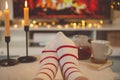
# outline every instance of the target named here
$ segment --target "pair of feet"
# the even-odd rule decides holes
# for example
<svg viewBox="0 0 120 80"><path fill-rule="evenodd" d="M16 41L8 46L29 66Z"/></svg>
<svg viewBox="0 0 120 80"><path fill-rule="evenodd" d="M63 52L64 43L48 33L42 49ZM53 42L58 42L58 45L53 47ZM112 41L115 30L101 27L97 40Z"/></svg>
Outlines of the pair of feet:
<svg viewBox="0 0 120 80"><path fill-rule="evenodd" d="M74 80L89 80L87 78L83 77L79 77ZM35 78L37 79L33 79L36 80L43 80L45 79Z"/></svg>
<svg viewBox="0 0 120 80"><path fill-rule="evenodd" d="M53 80L55 79L55 75L58 69L57 69L59 65L57 64L60 64L60 68L63 75L64 80L88 80L88 79L84 77L83 73L79 70L78 54L77 48L73 42L73 41L66 37L63 33L59 32L59 34L58 32L54 41L50 42L50 44L46 45L46 46L42 53L41 54L41 59L40 63L41 67L38 75L34 80ZM43 77L44 76L46 77Z"/></svg>

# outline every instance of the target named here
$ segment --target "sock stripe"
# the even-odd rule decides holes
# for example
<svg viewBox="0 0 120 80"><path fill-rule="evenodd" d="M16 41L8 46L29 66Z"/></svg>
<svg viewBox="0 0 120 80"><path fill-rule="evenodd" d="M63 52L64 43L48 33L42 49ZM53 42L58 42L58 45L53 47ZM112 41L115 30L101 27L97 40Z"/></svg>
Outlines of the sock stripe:
<svg viewBox="0 0 120 80"><path fill-rule="evenodd" d="M78 59L78 57L72 54L68 53L67 55L67 53L63 55L58 59L59 63L60 61L63 57L69 56L74 57L77 61Z"/></svg>
<svg viewBox="0 0 120 80"><path fill-rule="evenodd" d="M50 58L54 59L58 61L58 59L54 56L50 56L43 58L40 62L40 63L44 61L45 59L49 59Z"/></svg>
<svg viewBox="0 0 120 80"><path fill-rule="evenodd" d="M57 51L51 50L43 50L42 53L53 52L55 53Z"/></svg>
<svg viewBox="0 0 120 80"><path fill-rule="evenodd" d="M56 69L57 71L57 66L53 63L47 63L43 65L53 65Z"/></svg>
<svg viewBox="0 0 120 80"><path fill-rule="evenodd" d="M54 78L55 76L55 74L53 70L49 68L42 68L39 70L46 70L44 69L51 71L53 75Z"/></svg>
<svg viewBox="0 0 120 80"><path fill-rule="evenodd" d="M47 75L50 79L51 80L52 80L52 78L48 73L44 72L40 72L37 74L43 74Z"/></svg>
<svg viewBox="0 0 120 80"><path fill-rule="evenodd" d="M78 70L78 68L76 67L68 67L65 71L64 73L63 71L63 76L65 77L66 72L71 69L75 69Z"/></svg>
<svg viewBox="0 0 120 80"><path fill-rule="evenodd" d="M66 62L62 65L61 70L63 70L64 66L68 64L72 64L77 65L73 62Z"/></svg>
<svg viewBox="0 0 120 80"><path fill-rule="evenodd" d="M81 72L79 70L75 70L75 71L70 72L66 78L64 79L67 80L68 80L69 76L73 73L77 72Z"/></svg>
<svg viewBox="0 0 120 80"><path fill-rule="evenodd" d="M62 48L72 48L77 49L77 47L76 46L66 45L61 45L63 46L59 46L56 50L57 51Z"/></svg>

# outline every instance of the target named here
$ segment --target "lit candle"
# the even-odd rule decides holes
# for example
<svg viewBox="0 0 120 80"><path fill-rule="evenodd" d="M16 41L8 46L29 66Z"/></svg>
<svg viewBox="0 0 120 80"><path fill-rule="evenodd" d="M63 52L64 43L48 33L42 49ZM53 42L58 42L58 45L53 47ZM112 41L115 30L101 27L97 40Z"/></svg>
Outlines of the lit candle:
<svg viewBox="0 0 120 80"><path fill-rule="evenodd" d="M27 1L25 0L25 4L24 11L24 16L25 26L28 26L29 24L29 8L27 6Z"/></svg>
<svg viewBox="0 0 120 80"><path fill-rule="evenodd" d="M0 21L2 17L2 11L0 11Z"/></svg>
<svg viewBox="0 0 120 80"><path fill-rule="evenodd" d="M10 36L10 20L9 15L8 4L6 0L5 5L4 15L5 17L5 36Z"/></svg>

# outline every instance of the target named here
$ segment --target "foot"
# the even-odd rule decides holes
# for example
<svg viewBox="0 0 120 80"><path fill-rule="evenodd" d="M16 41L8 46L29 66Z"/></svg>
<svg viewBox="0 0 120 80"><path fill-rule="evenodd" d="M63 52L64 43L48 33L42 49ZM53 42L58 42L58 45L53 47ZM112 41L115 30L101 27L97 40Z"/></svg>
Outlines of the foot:
<svg viewBox="0 0 120 80"><path fill-rule="evenodd" d="M44 79L38 78L33 79L36 80L42 80Z"/></svg>
<svg viewBox="0 0 120 80"><path fill-rule="evenodd" d="M89 80L85 77L79 77L74 80Z"/></svg>

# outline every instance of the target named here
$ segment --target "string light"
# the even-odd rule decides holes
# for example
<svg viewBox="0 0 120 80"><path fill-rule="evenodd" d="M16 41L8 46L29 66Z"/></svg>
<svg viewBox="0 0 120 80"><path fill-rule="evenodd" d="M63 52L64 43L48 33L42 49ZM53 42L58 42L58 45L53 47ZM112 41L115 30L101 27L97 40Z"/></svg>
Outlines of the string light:
<svg viewBox="0 0 120 80"><path fill-rule="evenodd" d="M38 23L34 20L31 22L34 24Z"/></svg>
<svg viewBox="0 0 120 80"><path fill-rule="evenodd" d="M16 24L15 23L13 27L15 28L18 28L18 25Z"/></svg>

